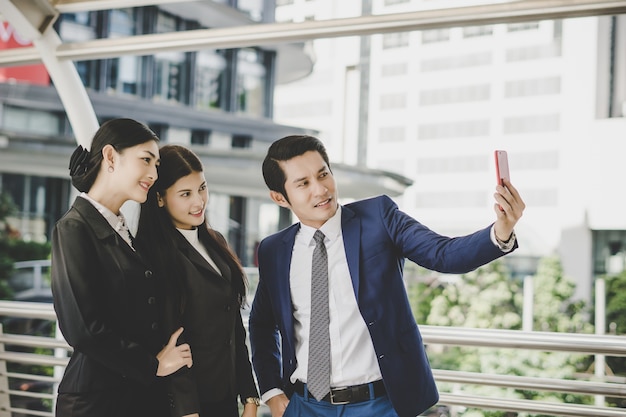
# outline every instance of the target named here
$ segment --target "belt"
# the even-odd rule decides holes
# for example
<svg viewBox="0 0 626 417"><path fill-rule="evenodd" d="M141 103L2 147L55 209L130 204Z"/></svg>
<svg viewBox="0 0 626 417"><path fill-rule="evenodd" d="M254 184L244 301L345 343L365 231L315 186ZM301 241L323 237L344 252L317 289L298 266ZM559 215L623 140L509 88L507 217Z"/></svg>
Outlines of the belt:
<svg viewBox="0 0 626 417"><path fill-rule="evenodd" d="M382 380L378 380L373 382L359 385L331 388L330 392L320 401L325 401L335 405L342 405L363 402L386 395L386 390ZM299 380L295 382L294 387L295 392L304 397L305 384ZM370 394L370 386L373 392L373 398ZM308 396L312 397L312 395L308 392Z"/></svg>

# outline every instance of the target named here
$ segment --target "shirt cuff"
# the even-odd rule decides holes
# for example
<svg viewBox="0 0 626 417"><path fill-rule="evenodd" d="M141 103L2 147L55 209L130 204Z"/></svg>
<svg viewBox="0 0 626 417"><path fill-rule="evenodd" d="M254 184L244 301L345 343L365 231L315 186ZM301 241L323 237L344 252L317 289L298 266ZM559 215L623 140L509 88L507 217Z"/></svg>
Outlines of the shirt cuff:
<svg viewBox="0 0 626 417"><path fill-rule="evenodd" d="M272 398L285 392L278 388L273 388L266 392L261 396L261 400L265 403Z"/></svg>
<svg viewBox="0 0 626 417"><path fill-rule="evenodd" d="M516 236L513 231L509 239L505 242L497 238L495 231L495 226L491 226L490 235L491 240L494 244L496 246L503 252L510 252L513 248L515 244L516 240Z"/></svg>

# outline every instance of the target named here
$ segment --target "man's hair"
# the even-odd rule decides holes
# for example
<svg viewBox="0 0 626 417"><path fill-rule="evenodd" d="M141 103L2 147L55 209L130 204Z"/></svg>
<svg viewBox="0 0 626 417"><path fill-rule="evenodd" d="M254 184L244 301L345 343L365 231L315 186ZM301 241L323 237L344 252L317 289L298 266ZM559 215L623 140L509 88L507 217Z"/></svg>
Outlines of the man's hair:
<svg viewBox="0 0 626 417"><path fill-rule="evenodd" d="M286 161L310 151L318 152L330 169L330 164L326 150L322 142L317 138L307 135L292 135L281 138L273 143L268 150L262 165L262 170L264 179L267 186L270 190L281 193L286 200L289 201L285 188L286 176L279 164L282 161Z"/></svg>

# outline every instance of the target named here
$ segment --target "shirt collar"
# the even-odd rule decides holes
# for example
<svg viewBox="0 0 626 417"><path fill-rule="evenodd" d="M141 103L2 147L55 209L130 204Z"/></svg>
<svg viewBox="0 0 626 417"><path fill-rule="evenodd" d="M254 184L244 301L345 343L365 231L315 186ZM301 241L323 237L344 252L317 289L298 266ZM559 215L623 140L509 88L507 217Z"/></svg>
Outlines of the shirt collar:
<svg viewBox="0 0 626 417"><path fill-rule="evenodd" d="M124 216L121 212L118 216L109 209L97 201L92 198L86 193L82 192L79 196L90 202L101 214L107 221L113 229L119 232L127 228Z"/></svg>
<svg viewBox="0 0 626 417"><path fill-rule="evenodd" d="M324 233L326 241L332 241L339 237L341 233L341 205L338 205L337 209L334 215L323 224L323 225L318 229ZM314 246L313 236L316 230L319 230L309 226L305 225L301 223L299 233L301 233L304 239L307 241L313 242Z"/></svg>

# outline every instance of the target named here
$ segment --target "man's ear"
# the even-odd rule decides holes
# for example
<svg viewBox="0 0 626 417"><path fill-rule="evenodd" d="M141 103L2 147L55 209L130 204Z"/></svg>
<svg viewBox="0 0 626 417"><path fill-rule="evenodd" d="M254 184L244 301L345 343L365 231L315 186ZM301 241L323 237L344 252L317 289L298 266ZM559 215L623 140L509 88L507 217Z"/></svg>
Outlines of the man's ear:
<svg viewBox="0 0 626 417"><path fill-rule="evenodd" d="M286 208L290 208L290 205L285 198L282 193L275 191L270 191L270 198L277 204L282 207Z"/></svg>
<svg viewBox="0 0 626 417"><path fill-rule="evenodd" d="M164 201L159 192L156 193L157 199L158 208L159 207L164 207L165 204Z"/></svg>

